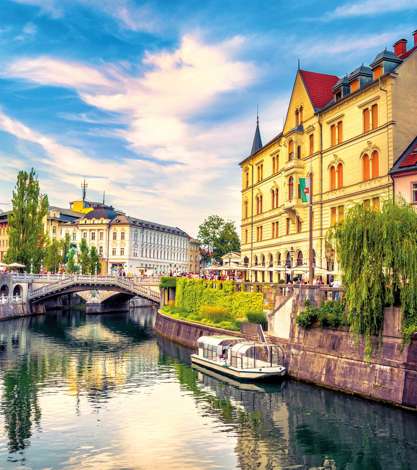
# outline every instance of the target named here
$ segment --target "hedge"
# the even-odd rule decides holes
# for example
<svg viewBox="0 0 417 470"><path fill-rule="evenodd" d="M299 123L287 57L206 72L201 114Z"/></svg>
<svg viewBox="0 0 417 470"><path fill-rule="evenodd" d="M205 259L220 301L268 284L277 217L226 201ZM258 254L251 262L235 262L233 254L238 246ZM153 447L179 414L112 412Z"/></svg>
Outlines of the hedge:
<svg viewBox="0 0 417 470"><path fill-rule="evenodd" d="M176 297L176 307L182 308L191 313L195 314L199 314L202 306L212 306L221 307L227 310L236 319L246 319L248 312L263 312L263 294L258 292L235 292L233 281L214 281L199 279L178 278L177 280Z"/></svg>
<svg viewBox="0 0 417 470"><path fill-rule="evenodd" d="M174 288L176 287L177 279L176 277L161 277L160 282L160 288Z"/></svg>

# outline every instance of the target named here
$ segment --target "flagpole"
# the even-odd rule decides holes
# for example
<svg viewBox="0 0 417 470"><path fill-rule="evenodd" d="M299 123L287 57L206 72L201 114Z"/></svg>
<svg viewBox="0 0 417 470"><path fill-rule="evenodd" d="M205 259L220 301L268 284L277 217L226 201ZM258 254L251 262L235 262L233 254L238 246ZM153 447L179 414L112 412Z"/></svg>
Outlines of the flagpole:
<svg viewBox="0 0 417 470"><path fill-rule="evenodd" d="M309 180L309 266L308 264L309 272L309 284L312 285L314 278L314 268L313 263L314 265L313 248L313 200L312 175L312 171L310 171Z"/></svg>

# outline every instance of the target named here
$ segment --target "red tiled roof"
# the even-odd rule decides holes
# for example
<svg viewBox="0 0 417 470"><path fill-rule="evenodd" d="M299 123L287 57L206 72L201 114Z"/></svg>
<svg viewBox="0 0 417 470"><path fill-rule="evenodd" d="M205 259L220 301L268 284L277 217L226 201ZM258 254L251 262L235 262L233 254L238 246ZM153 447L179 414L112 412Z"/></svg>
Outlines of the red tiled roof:
<svg viewBox="0 0 417 470"><path fill-rule="evenodd" d="M305 85L313 105L316 110L322 108L332 100L333 96L332 88L339 79L337 76L302 70L300 70L300 73Z"/></svg>
<svg viewBox="0 0 417 470"><path fill-rule="evenodd" d="M417 164L417 143L405 156L400 162L399 167L401 168L413 166Z"/></svg>

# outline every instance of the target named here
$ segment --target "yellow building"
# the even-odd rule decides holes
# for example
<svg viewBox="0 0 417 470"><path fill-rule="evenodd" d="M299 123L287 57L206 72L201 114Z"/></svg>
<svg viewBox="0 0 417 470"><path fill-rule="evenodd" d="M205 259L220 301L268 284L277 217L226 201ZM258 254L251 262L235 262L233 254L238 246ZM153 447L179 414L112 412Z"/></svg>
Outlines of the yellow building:
<svg viewBox="0 0 417 470"><path fill-rule="evenodd" d="M309 252L309 202L302 202L301 191L305 181L312 180L312 213L313 255L316 277L320 276L324 279L338 269L334 251L326 238L329 228L342 220L347 209L357 203L363 203L377 209L384 200L394 197L390 169L417 134L417 122L414 117L417 106L417 31L413 47L407 51L407 41L403 39L394 44L394 52L383 50L368 67L363 65L344 77L301 70L297 71L283 130L266 145L262 145L258 122L251 154L240 163L242 171L242 261L250 268L247 275L250 280L264 282L275 282L297 276L307 279Z"/></svg>
<svg viewBox="0 0 417 470"><path fill-rule="evenodd" d="M201 254L200 253L200 242L195 239L190 237L188 241L187 255L188 263L188 272L197 274L200 273Z"/></svg>

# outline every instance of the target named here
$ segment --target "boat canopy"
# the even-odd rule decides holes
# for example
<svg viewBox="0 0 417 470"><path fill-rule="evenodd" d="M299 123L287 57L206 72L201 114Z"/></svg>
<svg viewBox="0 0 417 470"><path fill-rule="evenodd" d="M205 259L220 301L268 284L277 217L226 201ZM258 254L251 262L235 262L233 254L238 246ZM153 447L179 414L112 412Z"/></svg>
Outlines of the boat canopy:
<svg viewBox="0 0 417 470"><path fill-rule="evenodd" d="M243 368L258 367L272 367L282 365L283 357L283 351L281 347L277 345L273 345L265 343L258 343L246 341L244 342L240 342L232 346L229 351L229 356L230 362L233 367Z"/></svg>
<svg viewBox="0 0 417 470"><path fill-rule="evenodd" d="M223 336L203 336L198 339L198 343L199 347L203 347L203 345L218 346L224 346L233 344L244 341L243 340L243 338L231 336L221 335Z"/></svg>

